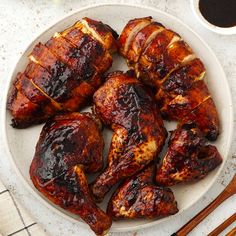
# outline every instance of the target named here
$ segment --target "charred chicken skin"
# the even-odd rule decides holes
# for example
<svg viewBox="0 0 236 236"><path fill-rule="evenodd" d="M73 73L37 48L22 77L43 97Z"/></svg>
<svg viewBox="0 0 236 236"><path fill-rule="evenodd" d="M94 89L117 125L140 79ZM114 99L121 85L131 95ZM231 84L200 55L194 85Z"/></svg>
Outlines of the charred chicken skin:
<svg viewBox="0 0 236 236"><path fill-rule="evenodd" d="M45 44L39 43L35 46L29 57L30 61L23 73L18 73L12 87L8 100L8 108L13 115L12 126L18 128L24 128L33 124L42 122L51 117L59 112L70 111L76 111L88 102L97 88L101 85L103 73L107 71L112 65L112 60L111 53L115 51L117 47L116 38L119 36L109 26L97 21L92 20L88 18L84 18L76 23L71 27L60 33L57 33L49 40Z"/></svg>
<svg viewBox="0 0 236 236"><path fill-rule="evenodd" d="M69 114L57 116L47 122L43 128L38 142L36 148L36 152L30 167L30 176L36 188L51 201L57 205L81 217L91 228L97 235L103 235L111 227L111 220L93 201L88 185L85 172L91 173L96 172L102 168L102 155L104 144L100 129L102 124L89 113L71 113Z"/></svg>
<svg viewBox="0 0 236 236"><path fill-rule="evenodd" d="M153 97L137 79L128 73L114 72L109 75L104 85L97 90L93 97L94 103L94 110L97 116L102 120L104 124L110 127L114 131L108 156L108 165L104 172L99 176L91 186L92 191L95 197L98 201L102 200L105 195L111 188L114 185L124 178L128 177L133 175L145 167L150 162L154 159L161 150L167 134L155 103Z"/></svg>
<svg viewBox="0 0 236 236"><path fill-rule="evenodd" d="M203 79L205 74L205 69L203 64L200 59L196 57L191 48L183 40L178 34L166 28L159 23L153 21L151 17L130 20L121 33L119 40L120 45L120 53L125 57L130 68L134 69L138 78L148 85L152 87L156 90L156 98L163 118L171 120L177 120L180 127L184 124L195 123L208 139L212 141L216 139L219 132L219 121L217 111L209 91Z"/></svg>
<svg viewBox="0 0 236 236"><path fill-rule="evenodd" d="M118 188L115 192L110 200L108 205L107 212L113 219L126 218L138 218L142 217L147 218L159 218L174 214L178 212L177 205L174 196L170 188L164 188L155 186L152 182L153 178L153 172L154 166L152 165L147 167L138 174L125 180Z"/></svg>
<svg viewBox="0 0 236 236"><path fill-rule="evenodd" d="M166 186L170 186L182 182L192 181L194 180L201 179L207 175L211 171L217 167L222 161L221 156L215 146L207 144L206 140L203 136L201 132L198 128L186 125L179 128L172 132L169 142L169 147L161 165L157 171L156 177L156 181L159 185Z"/></svg>

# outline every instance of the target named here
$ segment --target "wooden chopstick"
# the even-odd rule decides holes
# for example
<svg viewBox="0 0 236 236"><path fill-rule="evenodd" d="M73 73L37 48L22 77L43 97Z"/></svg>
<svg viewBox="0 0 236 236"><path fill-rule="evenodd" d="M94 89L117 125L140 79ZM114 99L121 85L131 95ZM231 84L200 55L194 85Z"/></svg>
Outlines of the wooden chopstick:
<svg viewBox="0 0 236 236"><path fill-rule="evenodd" d="M232 215L221 224L210 233L209 232L208 236L215 236L219 235L222 231L235 221L236 221L236 213L235 213Z"/></svg>
<svg viewBox="0 0 236 236"><path fill-rule="evenodd" d="M206 207L188 222L175 233L171 235L173 236L185 236L190 232L204 219L215 209L223 202L230 197L236 193L236 173L233 178L223 191L219 194L217 198Z"/></svg>
<svg viewBox="0 0 236 236"><path fill-rule="evenodd" d="M231 231L226 234L226 236L235 236L236 234L236 227L234 227Z"/></svg>

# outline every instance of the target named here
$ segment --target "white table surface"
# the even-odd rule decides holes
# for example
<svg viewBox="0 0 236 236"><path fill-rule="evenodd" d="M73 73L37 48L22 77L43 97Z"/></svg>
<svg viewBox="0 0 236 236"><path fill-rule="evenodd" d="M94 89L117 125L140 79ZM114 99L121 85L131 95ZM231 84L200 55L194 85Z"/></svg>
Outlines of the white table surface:
<svg viewBox="0 0 236 236"><path fill-rule="evenodd" d="M5 88L7 82L10 78L10 73L14 65L24 49L30 41L40 33L45 27L66 14L90 3L101 3L100 1L90 0L85 1L73 0L39 0L35 1L31 0L0 0L0 89L0 98L2 101L2 92ZM232 92L234 108L236 111L236 35L232 36L221 36L208 31L200 25L192 13L189 0L141 0L143 1L135 0L131 1L121 1L153 6L177 17L187 24L205 40L213 50L223 66ZM21 202L23 206L27 207L35 218L49 234L61 236L74 235L84 236L85 235L93 235L90 231L72 223L58 224L60 217L50 212L45 206L37 207L36 200L24 187L17 176L14 172L9 161L6 157L4 148L1 141L2 137L0 135L0 177L5 184ZM169 235L174 232L216 197L219 192L224 188L236 171L236 136L234 135L230 156L225 168L215 184L207 194L196 204L186 212L179 217L165 223L158 224L157 226L135 232L119 233L110 233L109 235L115 236L122 235L126 236L143 235L147 236L150 235ZM236 196L233 196L219 207L196 228L192 231L190 235L206 235L223 221L236 211ZM232 226L222 233L222 235L231 229L236 226L236 221ZM102 1L102 2L115 2L113 1Z"/></svg>

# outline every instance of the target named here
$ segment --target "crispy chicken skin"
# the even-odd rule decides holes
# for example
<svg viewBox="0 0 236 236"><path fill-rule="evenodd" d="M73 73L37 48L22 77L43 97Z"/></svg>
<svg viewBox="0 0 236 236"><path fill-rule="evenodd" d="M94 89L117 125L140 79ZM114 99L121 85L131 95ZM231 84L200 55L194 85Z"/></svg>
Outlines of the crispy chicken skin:
<svg viewBox="0 0 236 236"><path fill-rule="evenodd" d="M121 34L119 39L120 47L120 52L127 60L129 67L135 70L136 76L146 84L154 88L156 92L156 99L162 115L165 119L178 121L181 127L184 123L195 123L198 127L209 140L214 141L219 133L219 120L215 105L208 89L203 79L205 74L205 69L203 64L188 45L178 34L166 28L159 23L153 21L151 17L146 17L135 19L128 22Z"/></svg>
<svg viewBox="0 0 236 236"><path fill-rule="evenodd" d="M133 175L143 168L156 157L161 150L166 138L167 134L152 95L145 89L144 85L137 80L131 73L114 72L109 75L104 85L97 90L93 97L94 105L94 111L98 117L102 120L104 124L108 126L114 131L108 156L108 165L104 172L96 178L95 182L90 186L95 197L98 201L102 200L105 195L111 188L114 185L122 179Z"/></svg>
<svg viewBox="0 0 236 236"><path fill-rule="evenodd" d="M190 125L186 125L179 128L172 132L169 142L169 147L167 152L164 158L162 163L158 169L156 175L156 181L159 185L164 186L170 186L178 183L183 182L191 181L204 178L207 174L221 164L222 160L221 156L215 146L207 144L206 140L199 129Z"/></svg>
<svg viewBox="0 0 236 236"><path fill-rule="evenodd" d="M103 164L102 155L104 144L102 136L100 131L101 127L100 121L89 113L72 113L58 116L57 116L47 122L44 126L37 144L34 158L30 167L30 176L36 188L51 201L57 205L81 217L91 228L97 235L102 235L111 227L111 220L93 201L88 185L85 172L90 173L96 172L101 169Z"/></svg>
<svg viewBox="0 0 236 236"><path fill-rule="evenodd" d="M60 112L71 111L76 111L89 102L93 94L103 81L103 73L107 71L112 65L112 60L111 53L117 50L117 44L116 40L118 36L115 31L105 24L88 18L84 18L77 22L71 27L59 33L55 33L55 35L44 44L38 43L29 56L30 61L24 72L17 75L8 98L7 108L9 109L13 117L12 124L14 128L24 128L28 126L46 121L47 119ZM20 81L23 77L24 83ZM45 109L45 102L47 106Z"/></svg>
<svg viewBox="0 0 236 236"><path fill-rule="evenodd" d="M159 218L167 216L174 214L178 212L177 205L174 196L170 188L164 188L156 186L152 183L153 177L153 172L154 166L150 165L136 175L127 179L120 185L111 198L108 204L107 213L109 215L114 219L125 218Z"/></svg>

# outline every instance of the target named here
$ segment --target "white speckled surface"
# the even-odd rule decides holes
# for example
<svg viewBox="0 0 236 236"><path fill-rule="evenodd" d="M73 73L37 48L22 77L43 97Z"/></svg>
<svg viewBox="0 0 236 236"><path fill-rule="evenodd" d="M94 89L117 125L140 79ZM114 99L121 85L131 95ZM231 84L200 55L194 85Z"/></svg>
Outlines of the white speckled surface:
<svg viewBox="0 0 236 236"><path fill-rule="evenodd" d="M100 1L90 0L86 1L70 0L38 1L28 0L23 1L15 0L0 0L0 7L0 73L1 77L0 82L1 89L3 92L7 81L10 77L10 73L23 50L31 40L35 38L45 27L70 12L90 3L102 3ZM232 36L221 36L211 32L202 27L197 21L193 15L190 8L190 4L188 0L161 0L157 1L151 0L134 0L132 1L118 1L143 4L153 6L165 11L177 17L187 24L194 30L207 42L221 62L226 73L231 89L234 105L236 102L236 35ZM66 223L62 225L58 224L59 216L53 215L44 205L40 209L36 207L36 201L23 186L12 169L9 161L6 157L0 135L0 177L6 185L24 205L28 207L35 218L46 229L49 234L61 236L68 235L93 235L89 230L79 227L75 224ZM229 181L236 171L236 136L234 136L231 153L225 168L220 177L208 193L194 206L178 218L174 218L166 223L162 223L154 227L134 232L109 234L113 236L123 235L127 236L136 235L164 235L169 235L174 232L211 201L213 200ZM224 203L195 229L190 235L205 235L236 211L236 196L233 196ZM221 234L223 235L232 228L236 226L236 222ZM2 99L2 94L0 91L0 99ZM102 1L103 2L114 2L112 1ZM236 110L236 104L233 108Z"/></svg>

